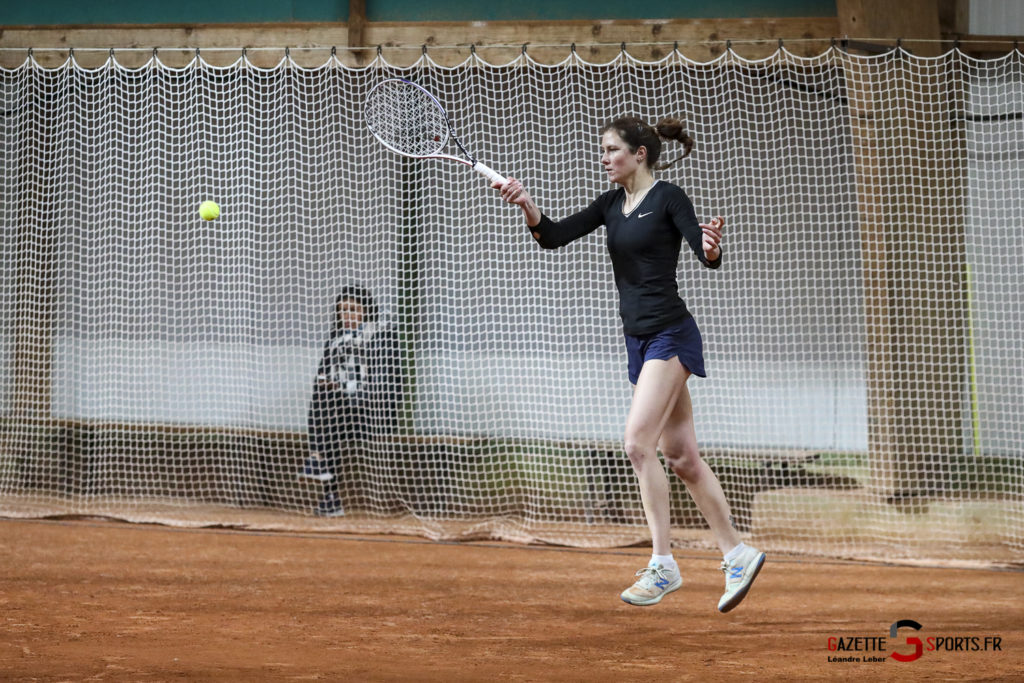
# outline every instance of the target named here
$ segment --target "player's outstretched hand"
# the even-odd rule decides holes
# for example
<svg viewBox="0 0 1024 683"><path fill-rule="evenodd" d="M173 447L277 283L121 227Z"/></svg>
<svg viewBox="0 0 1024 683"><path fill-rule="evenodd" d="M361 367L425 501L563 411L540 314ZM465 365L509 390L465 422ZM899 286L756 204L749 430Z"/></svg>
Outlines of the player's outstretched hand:
<svg viewBox="0 0 1024 683"><path fill-rule="evenodd" d="M508 203L524 207L532 200L520 181L510 176L504 184L496 181L492 183L491 187L500 190L501 198Z"/></svg>
<svg viewBox="0 0 1024 683"><path fill-rule="evenodd" d="M724 225L724 218L718 215L707 224L700 224L703 233L702 242L705 256L709 262L717 260L721 256L720 244L722 237L722 229Z"/></svg>

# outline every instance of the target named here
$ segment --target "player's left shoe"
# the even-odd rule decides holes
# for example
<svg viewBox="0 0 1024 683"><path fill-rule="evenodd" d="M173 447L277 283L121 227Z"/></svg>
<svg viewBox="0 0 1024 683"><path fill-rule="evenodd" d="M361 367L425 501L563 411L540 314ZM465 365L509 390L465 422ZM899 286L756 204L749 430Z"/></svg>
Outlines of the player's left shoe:
<svg viewBox="0 0 1024 683"><path fill-rule="evenodd" d="M737 606L743 600L762 567L766 558L766 554L754 548L749 546L738 557L729 562L723 561L721 567L725 575L725 591L718 604L718 610L723 613L728 612Z"/></svg>

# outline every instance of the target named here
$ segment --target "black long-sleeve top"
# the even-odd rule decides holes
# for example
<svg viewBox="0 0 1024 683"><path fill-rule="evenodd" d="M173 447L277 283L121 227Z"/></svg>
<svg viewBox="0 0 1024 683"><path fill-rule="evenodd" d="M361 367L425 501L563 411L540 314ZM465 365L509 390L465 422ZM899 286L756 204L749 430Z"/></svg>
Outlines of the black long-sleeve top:
<svg viewBox="0 0 1024 683"><path fill-rule="evenodd" d="M620 312L624 333L635 336L648 335L676 325L691 315L679 294L676 276L682 239L686 239L691 249L706 267L719 268L722 256L712 262L707 261L702 246L702 232L691 201L682 189L671 183L656 181L638 205L628 214L623 213L625 191L622 187L604 192L585 209L559 221L554 221L542 214L540 223L530 229L539 245L546 249L558 248L592 232L602 225L607 227L607 241L620 301Z"/></svg>
<svg viewBox="0 0 1024 683"><path fill-rule="evenodd" d="M402 387L399 375L399 342L397 334L391 326L378 323L368 323L355 330L336 328L325 343L313 390L310 419L331 420L337 419L335 413L344 405L350 414L361 413L369 422L385 426L393 423L399 408Z"/></svg>

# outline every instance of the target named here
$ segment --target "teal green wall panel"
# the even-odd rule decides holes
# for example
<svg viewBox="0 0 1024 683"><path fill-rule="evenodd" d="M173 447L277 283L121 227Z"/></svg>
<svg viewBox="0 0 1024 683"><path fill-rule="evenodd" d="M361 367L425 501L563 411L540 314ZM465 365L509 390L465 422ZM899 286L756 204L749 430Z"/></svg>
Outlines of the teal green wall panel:
<svg viewBox="0 0 1024 683"><path fill-rule="evenodd" d="M647 0L641 3L628 3L621 0L567 0L560 2L531 0L494 4L471 0L447 0L439 2L420 0L366 0L368 21L422 21L622 19L684 18L807 17L836 16L835 0L723 0L716 2L701 0ZM36 1L0 0L0 25L109 24L182 24L347 21L349 0L173 0L153 3L134 0L108 0L104 2L77 0L42 0Z"/></svg>
<svg viewBox="0 0 1024 683"><path fill-rule="evenodd" d="M0 25L107 24L179 24L291 22L296 21L347 21L349 0L168 0L152 3L133 0L109 0L105 2L87 2L80 0L40 0L36 2L20 2L0 0Z"/></svg>
<svg viewBox="0 0 1024 683"><path fill-rule="evenodd" d="M367 13L369 21L414 21L519 20L629 19L684 18L799 17L837 16L835 0L724 0L717 2L702 0L647 0L631 3L620 0L572 0L557 2L537 0L527 0L489 5L478 0L448 0L444 2L424 2L420 0L367 0Z"/></svg>
<svg viewBox="0 0 1024 683"><path fill-rule="evenodd" d="M293 20L298 21L347 21L348 15L348 0L305 0L293 1Z"/></svg>

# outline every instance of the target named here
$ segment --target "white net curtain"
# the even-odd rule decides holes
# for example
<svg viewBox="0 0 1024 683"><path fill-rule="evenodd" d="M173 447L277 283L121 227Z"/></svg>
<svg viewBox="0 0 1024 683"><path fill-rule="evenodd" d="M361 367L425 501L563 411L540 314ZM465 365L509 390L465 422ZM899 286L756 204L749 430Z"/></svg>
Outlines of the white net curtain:
<svg viewBox="0 0 1024 683"><path fill-rule="evenodd" d="M375 142L362 121L361 104L372 85L395 75L417 81L439 97L467 148L496 171L522 179L544 211L556 219L580 209L609 187L598 162L600 125L621 114L679 117L697 143L693 155L658 177L685 188L701 218L725 215L724 266L708 272L685 251L678 272L680 291L703 330L709 378L691 380L698 440L721 478L741 531L767 550L908 561L1019 562L1024 558L1022 313L1024 254L1018 237L1024 220L1024 60L1019 52L981 62L957 51L925 59L900 50L867 58L832 49L812 59L780 51L767 60L747 61L730 52L711 63L692 63L676 52L652 64L628 56L593 65L569 50L562 64L540 65L527 54L505 65L474 57L452 68L424 56L411 66L346 67L333 55L315 69L285 59L275 68L259 69L242 56L231 66L212 66L201 55L181 69L153 59L140 68L124 68L113 55L103 67L24 65L0 72L3 279L0 283L0 515L102 515L135 521L420 534L435 538L496 538L593 546L638 543L648 537L632 472L618 445L630 399L617 301L602 230L556 252L537 249L516 209L506 206L478 175L456 163L404 160ZM362 419L372 426L345 448L331 483L299 477L310 451L310 396L341 288L356 283L373 293L380 328L392 332L398 380L393 402L370 402ZM673 487L674 542L699 546L711 540L683 487ZM343 500L345 516L319 517L318 501L329 487ZM220 203L221 218L204 223L196 210L204 199Z"/></svg>

